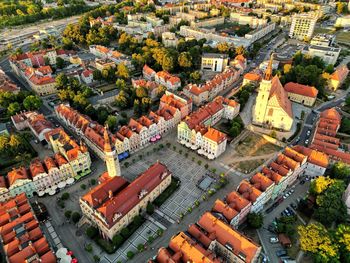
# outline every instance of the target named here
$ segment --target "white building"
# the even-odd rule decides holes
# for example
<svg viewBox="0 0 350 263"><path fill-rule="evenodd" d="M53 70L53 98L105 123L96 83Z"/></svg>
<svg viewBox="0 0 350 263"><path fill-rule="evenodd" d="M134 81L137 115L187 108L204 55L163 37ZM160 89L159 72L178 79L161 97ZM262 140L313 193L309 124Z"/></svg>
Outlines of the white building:
<svg viewBox="0 0 350 263"><path fill-rule="evenodd" d="M317 16L313 14L305 13L301 13L303 14L294 14L292 18L291 29L290 27L289 37L294 38L301 40L310 40L312 37L316 24L317 20Z"/></svg>
<svg viewBox="0 0 350 263"><path fill-rule="evenodd" d="M215 72L221 72L225 69L228 64L228 56L227 54L209 53L205 53L202 55L201 64L201 70L207 70Z"/></svg>

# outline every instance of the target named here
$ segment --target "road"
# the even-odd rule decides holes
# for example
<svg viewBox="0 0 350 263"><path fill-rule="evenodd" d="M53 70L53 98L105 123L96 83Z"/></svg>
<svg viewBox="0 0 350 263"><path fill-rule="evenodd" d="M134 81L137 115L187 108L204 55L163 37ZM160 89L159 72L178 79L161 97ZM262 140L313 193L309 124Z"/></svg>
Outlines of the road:
<svg viewBox="0 0 350 263"><path fill-rule="evenodd" d="M283 249L279 243L275 244L270 244L270 237L274 237L277 235L267 230L269 225L277 218L281 216L281 212L291 205L292 203L296 203L297 198L304 196L307 191L309 187L309 181L302 185L297 181L293 194L291 195L275 208L272 212L266 214L266 209L270 207L273 203L271 202L265 206L264 220L264 224L262 228L258 230L259 237L266 256L267 256L271 263L278 263L279 259L276 255L276 251ZM287 192L292 188L288 188L286 192ZM281 194L282 197L285 194Z"/></svg>

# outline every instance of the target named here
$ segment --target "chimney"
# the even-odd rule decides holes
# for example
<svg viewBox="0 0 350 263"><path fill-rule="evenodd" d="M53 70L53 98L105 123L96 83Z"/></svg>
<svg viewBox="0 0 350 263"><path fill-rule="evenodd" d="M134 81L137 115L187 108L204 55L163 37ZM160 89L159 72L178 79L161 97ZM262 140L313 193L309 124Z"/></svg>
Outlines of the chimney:
<svg viewBox="0 0 350 263"><path fill-rule="evenodd" d="M109 200L110 199L113 197L113 193L110 189L108 192L109 196Z"/></svg>

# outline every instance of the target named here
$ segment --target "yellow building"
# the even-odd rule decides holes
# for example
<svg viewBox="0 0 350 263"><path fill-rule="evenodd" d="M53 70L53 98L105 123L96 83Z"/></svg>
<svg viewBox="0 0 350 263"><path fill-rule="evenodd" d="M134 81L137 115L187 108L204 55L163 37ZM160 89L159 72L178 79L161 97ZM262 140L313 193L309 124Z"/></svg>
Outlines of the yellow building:
<svg viewBox="0 0 350 263"><path fill-rule="evenodd" d="M253 111L253 124L269 128L274 128L286 131L288 131L291 129L293 122L293 117L292 106L287 93L284 89L278 77L279 76L272 77L272 66L273 58L272 55L263 79L260 84L258 91L258 96L257 96Z"/></svg>

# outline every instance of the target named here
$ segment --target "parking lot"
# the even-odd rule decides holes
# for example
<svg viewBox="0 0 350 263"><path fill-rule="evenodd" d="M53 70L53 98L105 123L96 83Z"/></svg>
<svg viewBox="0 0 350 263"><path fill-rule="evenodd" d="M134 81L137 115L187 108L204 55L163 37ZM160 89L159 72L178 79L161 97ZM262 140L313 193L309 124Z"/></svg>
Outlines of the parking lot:
<svg viewBox="0 0 350 263"><path fill-rule="evenodd" d="M279 258L276 254L278 251L285 250L280 243L271 243L270 237L277 237L277 234L270 231L269 227L275 220L283 215L288 215L284 211L288 208L294 212L296 212L292 205L295 207L297 200L303 197L308 190L310 181L306 181L303 179L299 179L295 185L295 187L289 187L285 192L282 196L281 196L283 201L269 213L267 211L279 198L272 202L266 205L266 208L264 216L264 224L262 228L258 230L259 237L263 247L266 255L271 263L276 263L281 262ZM303 219L297 214L297 220L303 224ZM285 193L292 191L293 189L293 193L287 197L286 197ZM304 181L305 183L300 184L301 181ZM283 195L287 198L282 197Z"/></svg>

